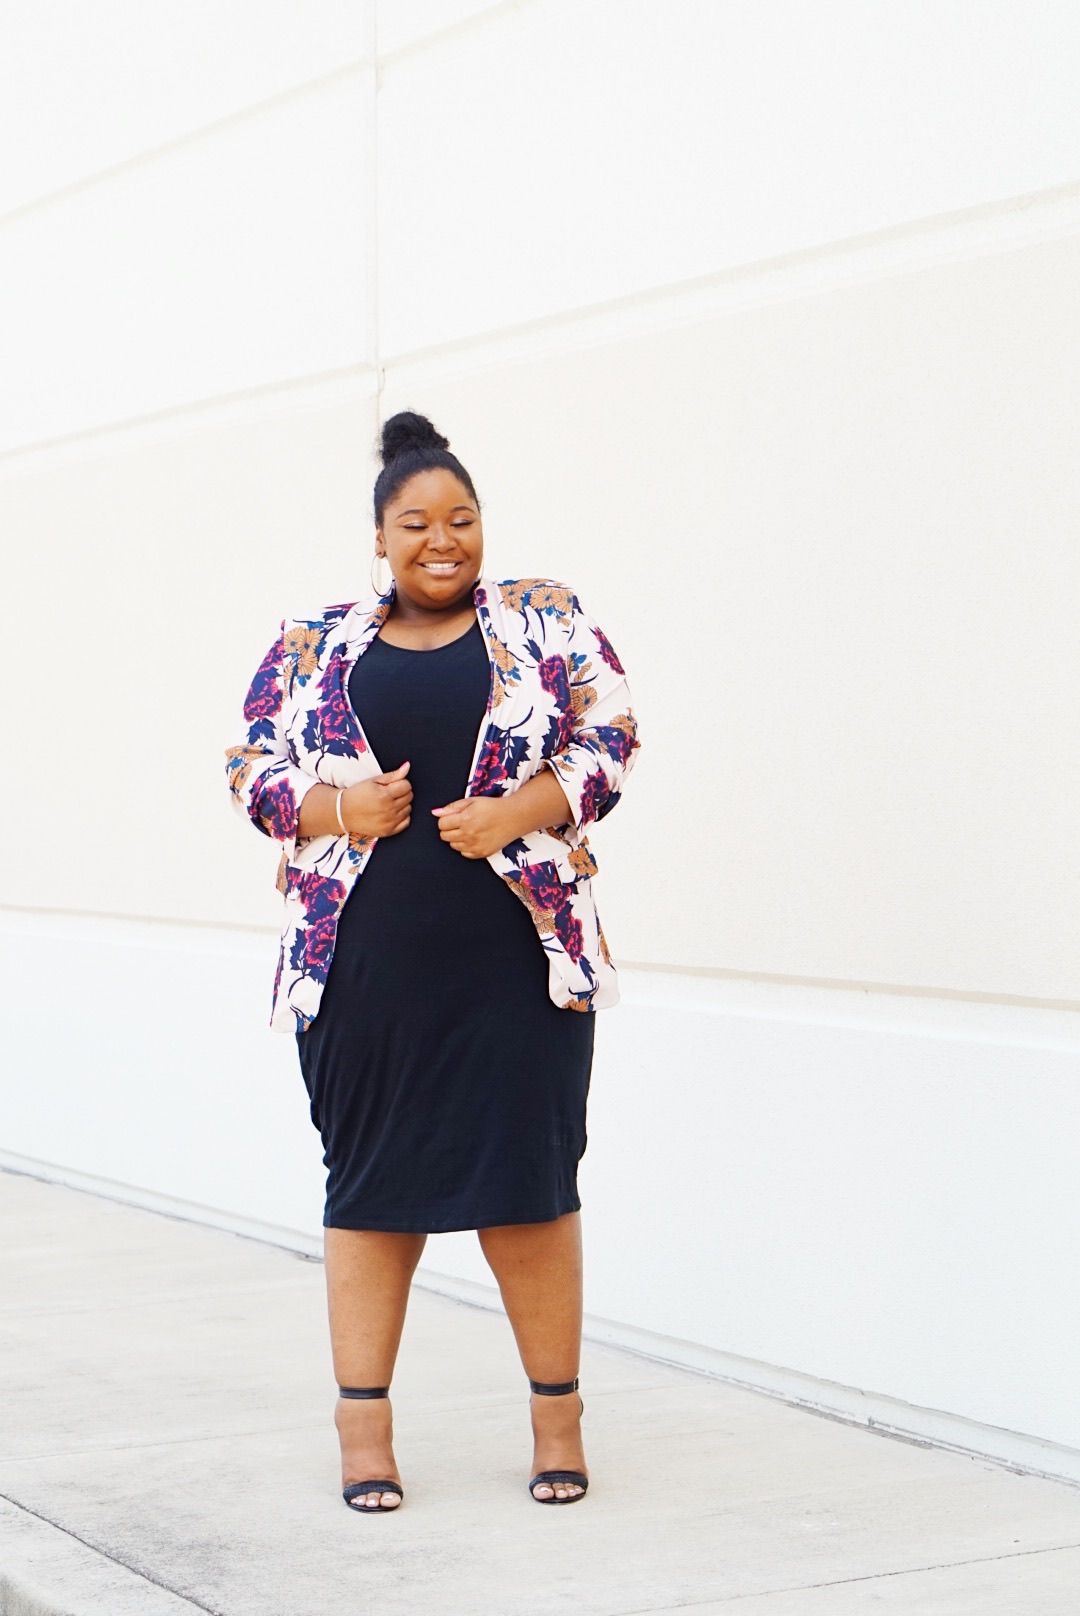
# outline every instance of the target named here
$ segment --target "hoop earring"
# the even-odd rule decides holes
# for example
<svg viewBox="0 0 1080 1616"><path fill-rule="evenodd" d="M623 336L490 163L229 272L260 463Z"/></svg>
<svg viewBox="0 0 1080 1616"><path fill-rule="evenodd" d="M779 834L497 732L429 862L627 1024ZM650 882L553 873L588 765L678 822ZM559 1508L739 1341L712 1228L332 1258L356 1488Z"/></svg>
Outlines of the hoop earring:
<svg viewBox="0 0 1080 1616"><path fill-rule="evenodd" d="M369 576L371 580L373 590L376 594L381 596L387 592L389 588L389 583L385 589L381 588L372 575L374 571L374 567L380 559L388 559L376 552L373 557L372 563L369 569Z"/></svg>

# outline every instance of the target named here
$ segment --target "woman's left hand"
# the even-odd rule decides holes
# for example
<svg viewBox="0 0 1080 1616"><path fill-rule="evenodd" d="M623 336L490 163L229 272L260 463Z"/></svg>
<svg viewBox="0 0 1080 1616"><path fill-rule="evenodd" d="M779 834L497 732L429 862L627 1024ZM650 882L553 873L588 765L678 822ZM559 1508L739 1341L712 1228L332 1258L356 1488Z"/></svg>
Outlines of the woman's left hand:
<svg viewBox="0 0 1080 1616"><path fill-rule="evenodd" d="M466 858L485 858L496 852L514 838L515 833L508 820L508 799L486 796L456 799L430 811L437 816L440 837Z"/></svg>

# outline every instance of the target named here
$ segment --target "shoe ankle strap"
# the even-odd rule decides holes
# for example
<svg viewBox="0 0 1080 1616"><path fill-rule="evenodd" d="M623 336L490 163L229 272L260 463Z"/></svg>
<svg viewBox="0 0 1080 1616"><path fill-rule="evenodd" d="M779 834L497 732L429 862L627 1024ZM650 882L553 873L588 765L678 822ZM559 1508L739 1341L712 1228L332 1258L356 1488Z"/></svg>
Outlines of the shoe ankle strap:
<svg viewBox="0 0 1080 1616"><path fill-rule="evenodd" d="M578 1390L579 1377L575 1377L572 1381L557 1383L544 1383L530 1379L529 1382L532 1392L548 1395L560 1395Z"/></svg>
<svg viewBox="0 0 1080 1616"><path fill-rule="evenodd" d="M347 1387L338 1385L339 1395L345 1398L374 1398L385 1397L389 1395L389 1387Z"/></svg>

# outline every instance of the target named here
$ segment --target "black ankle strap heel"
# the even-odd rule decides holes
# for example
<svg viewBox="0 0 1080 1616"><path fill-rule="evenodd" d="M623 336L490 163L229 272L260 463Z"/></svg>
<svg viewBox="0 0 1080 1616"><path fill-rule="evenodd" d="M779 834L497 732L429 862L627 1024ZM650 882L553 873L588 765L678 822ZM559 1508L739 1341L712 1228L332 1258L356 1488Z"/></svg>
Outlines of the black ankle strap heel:
<svg viewBox="0 0 1080 1616"><path fill-rule="evenodd" d="M354 1514L392 1513L401 1506L386 1505L381 1502L375 1507L365 1504L357 1506L351 1501L359 1495L375 1492L392 1492L404 1499L403 1489L399 1483L389 1478L373 1478L365 1481L351 1483L343 1489L343 1499ZM339 1395L344 1398L363 1399L388 1397L390 1387L347 1387L338 1385Z"/></svg>
<svg viewBox="0 0 1080 1616"><path fill-rule="evenodd" d="M584 1497L590 1480L583 1472L572 1470L548 1470L537 1473L527 1484L530 1494L536 1502L544 1504L567 1504L575 1502ZM562 1395L578 1390L579 1376L570 1381L555 1383L544 1383L529 1378L530 1391L544 1395ZM562 1497L556 1496L553 1483L568 1482L581 1488L580 1492ZM552 1497L539 1499L532 1489L538 1484L552 1485ZM582 1414L584 1409L583 1400L578 1396Z"/></svg>

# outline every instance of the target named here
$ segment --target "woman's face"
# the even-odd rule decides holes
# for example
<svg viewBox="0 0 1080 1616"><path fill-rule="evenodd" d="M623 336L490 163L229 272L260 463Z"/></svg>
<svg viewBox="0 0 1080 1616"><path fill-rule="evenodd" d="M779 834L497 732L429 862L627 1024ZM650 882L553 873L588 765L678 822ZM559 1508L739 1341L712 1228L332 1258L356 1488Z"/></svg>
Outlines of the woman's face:
<svg viewBox="0 0 1080 1616"><path fill-rule="evenodd" d="M420 471L408 479L384 508L383 526L376 529L375 553L387 556L397 587L397 599L426 610L445 610L464 603L483 568L483 534L479 508L459 479L450 470L441 467Z"/></svg>

